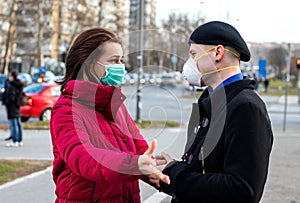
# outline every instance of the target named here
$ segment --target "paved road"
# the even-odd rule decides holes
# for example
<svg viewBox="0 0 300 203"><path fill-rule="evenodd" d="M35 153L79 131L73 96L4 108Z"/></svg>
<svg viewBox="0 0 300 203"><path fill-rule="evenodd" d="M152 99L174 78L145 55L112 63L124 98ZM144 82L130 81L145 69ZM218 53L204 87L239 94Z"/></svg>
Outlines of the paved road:
<svg viewBox="0 0 300 203"><path fill-rule="evenodd" d="M263 198L261 203L295 203L300 202L300 177L299 173L300 169L300 115L299 106L294 101L290 101L289 105L285 132L283 132L282 114L283 106L281 102L282 98L269 98L265 97L270 113L275 137L273 150L271 155L270 170ZM0 186L0 202L6 202L15 203L19 202L48 203L53 202L54 198L54 185L51 178L51 168L48 168L47 170L19 180ZM0 131L0 157L11 159L21 158L28 159L52 159L50 138L49 131L37 130L26 130L24 134L24 146L19 148L5 148L3 139L8 136L9 131ZM159 141L157 153L163 150L168 152L175 157L179 158L183 150L183 144L185 141L185 128L179 129L146 129L141 131L149 141L155 136ZM160 193L156 193L156 191L147 185L141 183L141 187L142 201L146 203L169 202L170 198Z"/></svg>

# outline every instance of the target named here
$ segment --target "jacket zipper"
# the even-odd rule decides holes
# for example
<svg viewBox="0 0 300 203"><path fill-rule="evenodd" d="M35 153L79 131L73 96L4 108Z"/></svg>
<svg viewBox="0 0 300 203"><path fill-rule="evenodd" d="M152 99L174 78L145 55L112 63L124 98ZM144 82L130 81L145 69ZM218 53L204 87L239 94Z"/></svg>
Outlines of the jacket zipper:
<svg viewBox="0 0 300 203"><path fill-rule="evenodd" d="M205 167L204 156L203 145L200 150L201 156L202 161L201 159L202 165L202 174L205 174Z"/></svg>

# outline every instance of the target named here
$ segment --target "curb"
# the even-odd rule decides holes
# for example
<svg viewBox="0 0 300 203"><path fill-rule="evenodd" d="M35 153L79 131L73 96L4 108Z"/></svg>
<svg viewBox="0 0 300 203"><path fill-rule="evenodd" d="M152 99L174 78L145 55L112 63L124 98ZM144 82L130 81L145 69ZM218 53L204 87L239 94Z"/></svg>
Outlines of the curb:
<svg viewBox="0 0 300 203"><path fill-rule="evenodd" d="M29 179L32 179L36 177L44 174L47 173L47 172L52 170L52 166L47 167L46 169L32 173L28 175L18 178L12 181L6 183L2 185L0 185L0 191L5 188L7 188L20 183L24 182Z"/></svg>

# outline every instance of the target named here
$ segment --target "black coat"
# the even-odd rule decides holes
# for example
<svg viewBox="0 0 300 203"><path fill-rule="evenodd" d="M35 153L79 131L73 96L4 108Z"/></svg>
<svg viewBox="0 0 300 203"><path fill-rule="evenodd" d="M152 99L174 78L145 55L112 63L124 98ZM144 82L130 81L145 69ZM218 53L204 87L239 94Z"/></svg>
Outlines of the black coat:
<svg viewBox="0 0 300 203"><path fill-rule="evenodd" d="M7 80L5 83L5 90L2 100L4 106L5 104L7 111L7 118L9 119L16 118L20 117L20 107L17 103L17 98L19 95L20 91L22 91L23 87L24 86L22 82L18 80L11 81Z"/></svg>
<svg viewBox="0 0 300 203"><path fill-rule="evenodd" d="M268 114L264 103L258 95L254 92L255 82L247 79L244 79L230 84L216 91L210 96L207 89L198 100L198 104L194 104L188 128L188 139L185 153L180 161L173 162L162 172L170 176L171 184L167 185L161 182L161 190L173 196L172 202L181 202L190 203L194 202L201 203L257 203L261 199L268 172L269 158L273 142L273 135Z"/></svg>

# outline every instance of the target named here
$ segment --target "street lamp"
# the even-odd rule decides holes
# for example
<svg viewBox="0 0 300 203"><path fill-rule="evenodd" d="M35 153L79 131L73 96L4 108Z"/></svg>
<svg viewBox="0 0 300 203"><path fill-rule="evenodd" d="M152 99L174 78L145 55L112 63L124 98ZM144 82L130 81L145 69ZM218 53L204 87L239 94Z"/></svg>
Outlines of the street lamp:
<svg viewBox="0 0 300 203"><path fill-rule="evenodd" d="M286 85L285 92L285 100L284 111L283 128L283 132L285 132L286 126L286 118L287 110L288 94L288 84L290 80L290 66L291 50L291 44L289 43L287 44L288 48L288 52L286 62L287 60L286 71L286 82L285 87Z"/></svg>
<svg viewBox="0 0 300 203"><path fill-rule="evenodd" d="M297 58L296 60L296 64L298 71L298 104L300 104L300 58Z"/></svg>
<svg viewBox="0 0 300 203"><path fill-rule="evenodd" d="M142 95L141 91L142 87L141 83L143 67L143 30L144 12L144 0L139 0L139 14L138 18L139 24L139 32L138 43L138 51L139 53L137 57L138 72L137 91L136 113L136 120L137 122L141 122L141 118L140 117L142 105L141 100L141 95Z"/></svg>
<svg viewBox="0 0 300 203"><path fill-rule="evenodd" d="M177 72L176 71L176 67L178 59L176 54L177 50L177 46L176 35L176 26L174 22L173 24L173 30L172 34L173 44L173 55L171 59L173 66L173 73Z"/></svg>

